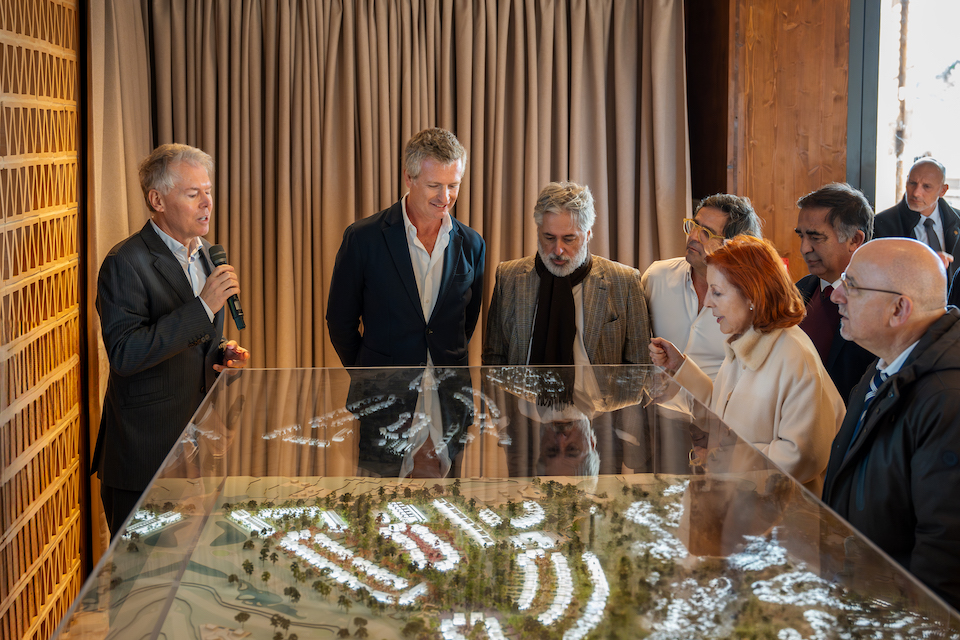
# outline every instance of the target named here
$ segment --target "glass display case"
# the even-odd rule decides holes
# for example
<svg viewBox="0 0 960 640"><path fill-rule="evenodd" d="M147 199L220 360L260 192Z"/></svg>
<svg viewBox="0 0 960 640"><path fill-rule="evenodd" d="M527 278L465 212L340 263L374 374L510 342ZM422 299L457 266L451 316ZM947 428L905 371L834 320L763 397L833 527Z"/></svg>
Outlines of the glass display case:
<svg viewBox="0 0 960 640"><path fill-rule="evenodd" d="M140 505L93 572L57 632L59 638L295 639L300 638L777 638L960 638L960 616L710 413L653 367L609 366L260 370L229 371L222 374L141 499Z"/></svg>

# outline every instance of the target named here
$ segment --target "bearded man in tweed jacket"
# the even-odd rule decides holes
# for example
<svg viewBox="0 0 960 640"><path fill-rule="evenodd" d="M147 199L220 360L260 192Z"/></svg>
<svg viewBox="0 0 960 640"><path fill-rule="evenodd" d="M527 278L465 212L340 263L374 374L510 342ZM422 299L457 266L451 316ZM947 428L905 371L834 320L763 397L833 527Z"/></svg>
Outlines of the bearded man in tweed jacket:
<svg viewBox="0 0 960 640"><path fill-rule="evenodd" d="M495 287L487 321L482 359L484 365L623 364L650 364L648 345L650 337L647 309L639 270L590 254L588 246L595 218L594 200L589 187L570 182L549 183L540 193L533 212L538 231L538 251L536 255L502 263L498 266Z"/></svg>

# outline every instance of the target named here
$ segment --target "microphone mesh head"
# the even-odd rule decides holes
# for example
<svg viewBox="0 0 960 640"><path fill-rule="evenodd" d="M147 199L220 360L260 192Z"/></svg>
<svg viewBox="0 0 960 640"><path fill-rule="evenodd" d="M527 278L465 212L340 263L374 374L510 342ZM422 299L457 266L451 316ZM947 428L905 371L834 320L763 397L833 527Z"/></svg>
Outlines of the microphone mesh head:
<svg viewBox="0 0 960 640"><path fill-rule="evenodd" d="M211 260L215 266L226 264L227 260L225 250L221 245L217 244L210 247L209 254Z"/></svg>

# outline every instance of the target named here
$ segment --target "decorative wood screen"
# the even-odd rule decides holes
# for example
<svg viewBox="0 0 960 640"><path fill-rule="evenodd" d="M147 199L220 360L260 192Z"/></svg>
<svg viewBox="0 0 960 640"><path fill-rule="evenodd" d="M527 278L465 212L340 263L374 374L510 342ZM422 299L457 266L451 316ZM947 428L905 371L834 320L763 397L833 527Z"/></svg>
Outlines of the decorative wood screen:
<svg viewBox="0 0 960 640"><path fill-rule="evenodd" d="M79 120L78 7L75 2L40 0L1 0L0 5L0 323L0 585L0 639L49 638L80 588L84 577L80 552L84 524L81 512L81 424L80 297L78 197Z"/></svg>

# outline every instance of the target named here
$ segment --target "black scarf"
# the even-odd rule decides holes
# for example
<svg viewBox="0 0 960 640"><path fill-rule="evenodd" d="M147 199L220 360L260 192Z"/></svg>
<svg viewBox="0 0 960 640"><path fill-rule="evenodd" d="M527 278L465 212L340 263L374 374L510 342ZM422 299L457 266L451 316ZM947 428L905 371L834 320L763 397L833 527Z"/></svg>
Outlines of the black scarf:
<svg viewBox="0 0 960 640"><path fill-rule="evenodd" d="M574 342L576 334L576 315L572 288L582 282L589 273L592 266L592 257L588 252L586 261L571 274L565 277L556 277L547 269L538 252L535 257L535 267L540 279L539 294L529 364L534 365L574 365Z"/></svg>

